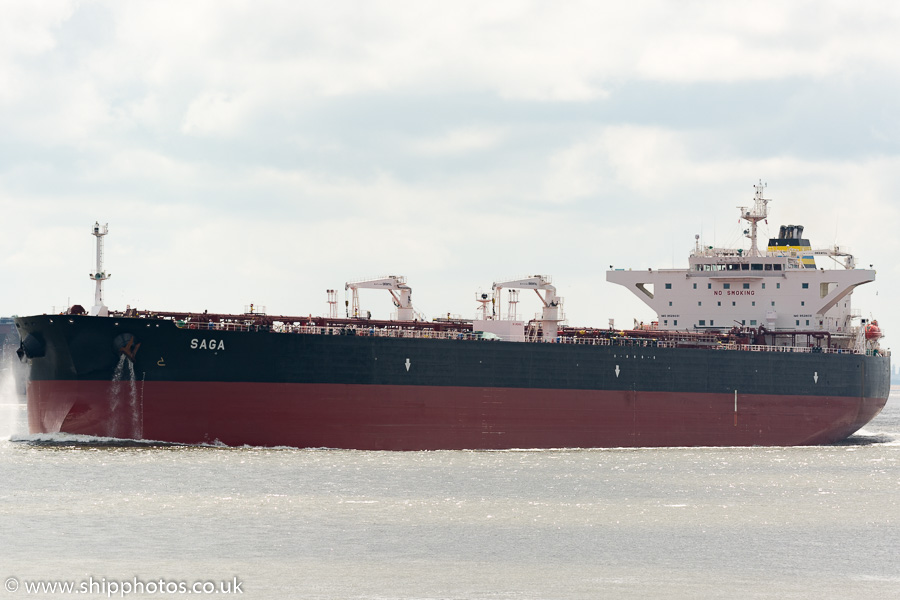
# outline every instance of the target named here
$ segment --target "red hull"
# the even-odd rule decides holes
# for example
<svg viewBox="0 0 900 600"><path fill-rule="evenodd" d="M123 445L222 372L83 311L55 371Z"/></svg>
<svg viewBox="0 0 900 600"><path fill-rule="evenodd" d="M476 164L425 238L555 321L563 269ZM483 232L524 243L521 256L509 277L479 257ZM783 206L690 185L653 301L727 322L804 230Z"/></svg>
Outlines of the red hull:
<svg viewBox="0 0 900 600"><path fill-rule="evenodd" d="M659 392L321 384L147 382L55 381L31 381L28 392L29 427L32 433L64 433L144 439L180 443L221 443L232 445L319 447L377 450L495 449L518 448L791 445L827 444L844 439L870 421L883 407L887 398L766 395L739 395L736 406L733 394L698 394Z"/></svg>

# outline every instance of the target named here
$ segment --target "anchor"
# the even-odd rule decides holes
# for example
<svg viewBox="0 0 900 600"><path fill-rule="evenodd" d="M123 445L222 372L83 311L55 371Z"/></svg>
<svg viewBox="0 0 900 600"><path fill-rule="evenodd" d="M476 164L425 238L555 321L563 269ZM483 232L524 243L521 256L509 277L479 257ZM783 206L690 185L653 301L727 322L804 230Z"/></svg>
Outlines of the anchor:
<svg viewBox="0 0 900 600"><path fill-rule="evenodd" d="M135 343L135 338L130 334L125 333L117 337L115 341L118 351L126 356L133 362L135 362L137 353L141 345L140 343Z"/></svg>

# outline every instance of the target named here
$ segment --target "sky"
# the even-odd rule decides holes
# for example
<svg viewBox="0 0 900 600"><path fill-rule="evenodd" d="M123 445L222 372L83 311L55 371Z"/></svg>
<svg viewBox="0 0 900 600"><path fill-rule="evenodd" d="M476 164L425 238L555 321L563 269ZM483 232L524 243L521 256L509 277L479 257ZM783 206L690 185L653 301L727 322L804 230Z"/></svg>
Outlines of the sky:
<svg viewBox="0 0 900 600"><path fill-rule="evenodd" d="M427 316L476 315L475 294L497 282L539 273L551 276L571 325L605 327L611 317L621 326L654 316L631 292L604 280L607 268L684 268L696 234L708 245L748 248L736 207L752 204L755 183L766 182L771 214L759 237L775 236L780 224L803 224L814 248L839 244L877 270L877 281L857 289L853 306L899 336L900 235L900 5L894 2L613 2L245 1L9 1L0 24L0 214L6 223L0 241L0 315L46 313L93 301L94 237L93 222L107 223L105 301L112 309L242 312L251 302L275 315L327 314L326 289L336 289L343 309L345 282L391 274L406 276L416 309ZM394 307L385 291L363 290L360 304L377 318L388 318ZM527 318L541 310L537 298L523 293L518 311Z"/></svg>

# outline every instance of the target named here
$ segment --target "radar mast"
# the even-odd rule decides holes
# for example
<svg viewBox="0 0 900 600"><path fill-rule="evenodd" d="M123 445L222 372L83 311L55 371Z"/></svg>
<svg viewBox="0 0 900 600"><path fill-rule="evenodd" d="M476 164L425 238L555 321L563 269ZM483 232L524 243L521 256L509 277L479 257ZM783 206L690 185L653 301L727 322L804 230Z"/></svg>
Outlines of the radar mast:
<svg viewBox="0 0 900 600"><path fill-rule="evenodd" d="M745 230L744 234L751 240L751 247L749 252L749 256L754 257L760 256L757 241L757 226L758 222L767 218L767 205L771 200L763 198L763 191L766 186L760 179L759 184L754 185L755 190L754 201L754 207L751 209L747 207L738 207L741 212L741 219L748 221L751 227L749 232Z"/></svg>

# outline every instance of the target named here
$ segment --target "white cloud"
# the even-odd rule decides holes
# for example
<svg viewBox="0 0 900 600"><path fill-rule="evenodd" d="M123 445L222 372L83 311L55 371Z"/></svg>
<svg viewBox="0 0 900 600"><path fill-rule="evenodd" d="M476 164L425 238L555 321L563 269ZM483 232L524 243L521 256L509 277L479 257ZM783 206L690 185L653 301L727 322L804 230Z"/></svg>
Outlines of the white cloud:
<svg viewBox="0 0 900 600"><path fill-rule="evenodd" d="M504 138L505 132L499 129L490 127L486 128L467 127L450 131L440 136L414 141L411 145L413 151L432 155L450 155L489 150L496 147Z"/></svg>
<svg viewBox="0 0 900 600"><path fill-rule="evenodd" d="M12 2L4 5L3 17L0 21L0 55L8 58L38 55L57 47L56 36L59 26L72 15L76 8L76 2L72 0L49 0L42 2Z"/></svg>
<svg viewBox="0 0 900 600"><path fill-rule="evenodd" d="M40 122L87 138L105 134L106 118L119 104L138 105L153 97L160 112L178 119L185 132L198 135L234 134L256 117L299 110L309 100L401 91L436 94L485 93L509 100L580 103L603 100L623 81L712 82L766 81L799 78L854 77L873 69L896 74L900 57L893 51L899 13L889 2L861 12L856 5L763 2L744 8L709 2L683 4L644 2L625 5L589 2L557 5L494 2L489 8L476 3L349 3L275 2L260 6L237 2L161 2L20 4L4 22L0 101L21 110L26 121L21 130L42 132ZM107 15L113 29L96 41L78 39L78 10L97 21L89 10ZM24 65L21 57L38 57L43 63ZM80 43L77 53L67 46L74 38ZM27 110L40 97L39 110Z"/></svg>
<svg viewBox="0 0 900 600"><path fill-rule="evenodd" d="M184 133L191 135L205 135L215 137L226 137L239 132L246 123L244 122L245 108L241 98L221 92L205 92L191 102L187 109L181 129Z"/></svg>

